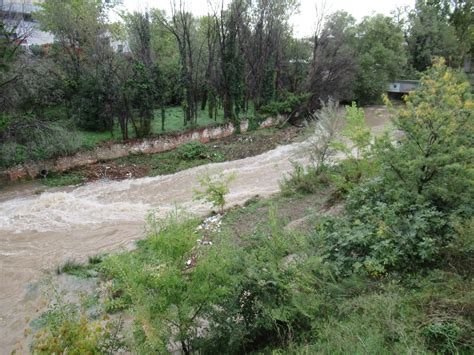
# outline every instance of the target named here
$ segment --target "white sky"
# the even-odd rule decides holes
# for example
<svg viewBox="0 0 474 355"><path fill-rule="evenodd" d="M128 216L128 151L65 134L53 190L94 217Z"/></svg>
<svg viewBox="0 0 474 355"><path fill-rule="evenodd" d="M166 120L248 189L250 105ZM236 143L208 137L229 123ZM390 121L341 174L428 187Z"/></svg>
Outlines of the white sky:
<svg viewBox="0 0 474 355"><path fill-rule="evenodd" d="M359 20L365 16L380 13L387 15L397 7L406 6L414 7L415 0L331 0L326 0L326 6L330 12L341 10L345 10ZM323 0L300 0L300 6L299 13L294 15L291 21L294 27L295 33L297 37L309 36L313 33L315 12L315 8L316 4L321 5ZM144 10L150 8L156 8L165 9L169 14L170 4L170 0L123 0L123 7L129 11L138 10ZM186 0L187 7L192 13L198 16L204 15L208 13L208 0Z"/></svg>

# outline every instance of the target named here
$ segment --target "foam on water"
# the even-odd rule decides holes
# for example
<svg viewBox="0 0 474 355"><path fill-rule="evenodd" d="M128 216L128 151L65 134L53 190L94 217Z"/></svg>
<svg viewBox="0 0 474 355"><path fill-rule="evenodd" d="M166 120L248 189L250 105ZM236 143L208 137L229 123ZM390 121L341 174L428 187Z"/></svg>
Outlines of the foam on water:
<svg viewBox="0 0 474 355"><path fill-rule="evenodd" d="M56 192L52 193L44 193L35 198L21 199L17 199L5 202L0 205L0 224L2 229L17 232L28 230L45 231L68 228L68 226L101 223L105 220L111 221L116 220L126 221L131 220L135 220L144 216L149 207L145 204L125 202L102 203L90 196L84 197L78 196L73 192Z"/></svg>

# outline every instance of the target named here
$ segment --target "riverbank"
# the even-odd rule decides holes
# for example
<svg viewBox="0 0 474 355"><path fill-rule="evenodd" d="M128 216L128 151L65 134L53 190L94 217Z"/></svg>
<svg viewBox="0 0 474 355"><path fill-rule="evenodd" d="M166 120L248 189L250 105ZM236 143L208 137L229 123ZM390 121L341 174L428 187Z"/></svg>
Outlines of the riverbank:
<svg viewBox="0 0 474 355"><path fill-rule="evenodd" d="M154 154L169 151L188 143L193 142L199 142L204 143L230 136L236 132L240 132L244 133L250 129L267 128L275 125L283 120L283 117L270 117L256 124L256 127L250 127L251 123L248 119L240 122L238 129L231 122L204 127L193 128L183 132L164 134L153 137L137 140L132 140L125 142L107 142L96 147L90 150L82 150L72 155L41 161L33 161L5 169L0 170L0 182L6 183L20 180L28 178L33 179L40 176L46 178L51 173L62 173L83 166L93 164L97 162L111 160L138 154Z"/></svg>
<svg viewBox="0 0 474 355"><path fill-rule="evenodd" d="M279 192L281 179L293 170L292 162L307 164L308 157L304 142L296 142L286 145L281 145L263 154L232 161L207 164L167 175L117 181L101 180L76 187L50 190L26 196L17 195L0 203L0 268L3 274L3 281L0 285L0 329L3 336L0 340L1 352L7 354L17 345L25 353L26 341L22 335L32 317L40 308L38 282L42 279L43 271L53 270L68 260L86 261L87 256L133 248L136 241L143 238L146 215L152 209L157 217L164 216L178 205L197 216L203 216L209 213L210 207L206 204L193 200L193 189L199 188L198 177L204 174L236 174L236 178L230 183L230 192L227 198L228 206L241 205L256 195L265 198ZM380 108L373 108L367 120L374 131L379 131L386 127L388 120L386 112Z"/></svg>

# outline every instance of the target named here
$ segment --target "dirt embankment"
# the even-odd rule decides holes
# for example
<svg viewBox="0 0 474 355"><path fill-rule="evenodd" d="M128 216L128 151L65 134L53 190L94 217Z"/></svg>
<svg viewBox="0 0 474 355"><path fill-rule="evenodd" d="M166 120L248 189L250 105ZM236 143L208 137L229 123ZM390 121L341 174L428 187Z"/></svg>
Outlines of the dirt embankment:
<svg viewBox="0 0 474 355"><path fill-rule="evenodd" d="M237 135L233 135L217 140L212 141L205 144L206 148L209 153L198 157L191 163L194 165L200 165L215 162L236 160L258 155L275 148L279 145L291 143L298 136L302 129L296 127L291 126L281 129L271 129L264 131L246 133ZM79 175L84 177L84 182L89 182L103 179L116 180L114 181L150 176L154 176L158 173L169 173L175 171L167 171L167 169L173 169L179 159L175 154L164 153L161 157L149 156L130 157L125 159L117 159L108 161L104 161L73 169L70 173ZM176 165L176 171L180 169Z"/></svg>
<svg viewBox="0 0 474 355"><path fill-rule="evenodd" d="M112 142L99 146L92 150L88 151L81 151L73 155L43 161L26 163L15 167L0 171L0 181L3 180L4 182L20 180L28 177L34 178L48 172L64 172L82 166L93 164L100 161L115 159L128 156L132 154L152 154L172 150L184 144L194 141L198 141L206 143L212 140L219 139L230 136L237 130L231 122L223 125L193 129L182 133L163 135L156 137L147 139L125 142ZM274 118L270 117L259 124L260 128L266 128L275 124L280 118ZM249 127L249 122L245 120L240 123L240 132L246 132Z"/></svg>

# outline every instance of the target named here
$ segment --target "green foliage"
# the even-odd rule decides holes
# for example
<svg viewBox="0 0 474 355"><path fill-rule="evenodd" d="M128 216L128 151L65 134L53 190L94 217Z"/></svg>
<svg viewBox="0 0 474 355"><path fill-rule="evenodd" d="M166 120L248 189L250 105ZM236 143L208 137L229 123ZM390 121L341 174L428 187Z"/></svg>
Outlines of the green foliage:
<svg viewBox="0 0 474 355"><path fill-rule="evenodd" d="M321 262L319 258L308 255L305 251L306 244L305 239L285 232L281 221L277 218L275 209L271 209L269 216L262 229L250 236L244 236L240 242L245 246L239 249L231 245L231 250L220 250L232 261L230 275L235 282L232 294L216 307L210 315L210 331L207 339L202 339L197 343L205 353L215 353L224 348L230 353L267 351L273 347L287 344L291 341L303 341L310 334L317 316L325 301L324 285L330 277L330 272Z"/></svg>
<svg viewBox="0 0 474 355"><path fill-rule="evenodd" d="M316 167L311 165L306 168L300 164L292 161L293 169L286 178L285 177L280 185L280 190L284 196L290 196L296 192L305 194L314 193L321 189L321 187L329 183L330 170L325 168L319 169Z"/></svg>
<svg viewBox="0 0 474 355"><path fill-rule="evenodd" d="M96 275L97 266L102 262L102 257L98 255L94 256L90 256L87 264L80 263L73 260L68 260L63 264L56 268L56 275L64 274L62 273L67 274L79 277L85 278L92 277Z"/></svg>
<svg viewBox="0 0 474 355"><path fill-rule="evenodd" d="M408 272L424 266L431 265L439 261L440 252L446 244L446 236L449 229L444 215L431 206L425 205L409 205L401 203L388 203L377 200L378 194L377 188L367 183L352 191L346 210L348 217L344 219L331 219L320 222L318 230L322 237L322 241L325 257L335 262L340 273L354 272L365 273L375 278L382 277L390 271ZM369 192L373 194L375 201L367 201Z"/></svg>
<svg viewBox="0 0 474 355"><path fill-rule="evenodd" d="M468 36L468 33L456 35L456 28L449 23L448 9L446 5L449 7L448 2L420 0L416 2L415 8L409 15L410 36L408 38L408 47L411 58L411 63L415 69L421 72L430 67L434 57L444 57L449 61L450 65L457 66L461 64L462 55L460 45L460 38L465 46L466 44L462 37ZM471 14L472 12L472 2L471 4Z"/></svg>
<svg viewBox="0 0 474 355"><path fill-rule="evenodd" d="M447 67L441 59L421 78L421 87L406 98L406 106L400 110L394 124L403 134L399 148L387 143L382 145L378 154L384 168L384 179L392 188L404 193L404 197L412 201L417 199L431 203L441 211L450 213L454 210L467 216L472 214L471 197L474 191L472 183L473 173L472 158L474 151L472 146L474 107L469 85L462 74Z"/></svg>
<svg viewBox="0 0 474 355"><path fill-rule="evenodd" d="M0 166L8 167L17 164L23 163L30 160L36 161L74 153L81 145L81 136L67 126L56 122L38 122L36 117L32 114L19 117L13 117L5 115L0 130L0 138L4 141L0 148Z"/></svg>
<svg viewBox="0 0 474 355"><path fill-rule="evenodd" d="M0 74L7 72L11 63L14 58L17 47L18 46L14 45L10 39L10 37L13 33L6 27L6 23L1 18L0 23ZM4 79L2 75L0 78ZM1 83L0 84L3 84L3 80Z"/></svg>
<svg viewBox="0 0 474 355"><path fill-rule="evenodd" d="M120 322L111 322L106 314L100 319L93 321L89 320L84 310L64 301L59 293L55 290L55 300L50 304L46 312L42 317L41 322L42 328L35 334L31 349L32 353L37 354L61 354L65 353L72 354L99 354L115 352L123 348L120 340L117 335L121 326Z"/></svg>
<svg viewBox="0 0 474 355"><path fill-rule="evenodd" d="M260 107L259 112L260 114L267 115L275 116L279 114L289 114L297 109L302 107L307 102L311 95L310 93L296 94L291 93L287 93L286 98L282 100L278 101L272 101Z"/></svg>
<svg viewBox="0 0 474 355"><path fill-rule="evenodd" d="M341 133L342 139L331 141L329 147L344 154L345 158L336 169L336 173L331 175L333 180L340 193L348 192L364 178L368 177L374 174L375 167L372 161L370 160L372 152L372 137L370 129L366 125L364 109L360 108L353 102L351 106L346 106L345 125Z"/></svg>
<svg viewBox="0 0 474 355"><path fill-rule="evenodd" d="M184 352L189 352L192 346L191 341L198 336L198 330L212 306L231 293L230 281L226 273L228 261L210 246L195 247L198 236L194 232L197 225L196 221L190 219L176 211L164 220L149 219L149 226L151 233L147 239L139 244L138 253L118 255L105 261L104 268L106 274L112 276L122 291L121 298L128 298L135 315L134 345L139 353L165 352L171 341L176 341L181 345Z"/></svg>
<svg viewBox="0 0 474 355"><path fill-rule="evenodd" d="M355 44L358 54L357 59L358 63L358 67L354 81L354 93L357 100L361 105L380 102L383 94L385 92L387 83L392 80L398 79L406 65L406 56L403 44L404 39L402 29L397 25L393 19L379 14L371 17L366 17L357 27L358 38Z"/></svg>
<svg viewBox="0 0 474 355"><path fill-rule="evenodd" d="M205 159L209 157L210 151L208 147L202 143L197 141L193 142L187 143L177 148L175 152L178 158L188 161L198 159Z"/></svg>
<svg viewBox="0 0 474 355"><path fill-rule="evenodd" d="M201 176L198 180L201 186L205 190L201 190L195 189L194 191L195 195L195 199L200 200L204 200L210 203L222 213L224 209L226 201L225 202L225 197L229 192L229 183L235 179L235 174L225 176L221 174L217 176L212 176L208 175Z"/></svg>
<svg viewBox="0 0 474 355"><path fill-rule="evenodd" d="M408 272L424 266L439 263L444 251L456 237L451 223L458 218L463 219L472 215L472 165L469 160L472 155L472 103L468 84L463 81L441 61L435 64L432 70L423 77L420 89L408 96L406 107L401 109L394 123L404 134L397 146L387 137L375 146L374 155L378 174L352 189L347 197L346 218L322 222L320 232L323 237L327 258L336 262L341 272L363 271L375 277L379 277L390 271ZM356 134L352 139L363 146L369 140L364 134Z"/></svg>

